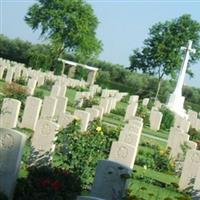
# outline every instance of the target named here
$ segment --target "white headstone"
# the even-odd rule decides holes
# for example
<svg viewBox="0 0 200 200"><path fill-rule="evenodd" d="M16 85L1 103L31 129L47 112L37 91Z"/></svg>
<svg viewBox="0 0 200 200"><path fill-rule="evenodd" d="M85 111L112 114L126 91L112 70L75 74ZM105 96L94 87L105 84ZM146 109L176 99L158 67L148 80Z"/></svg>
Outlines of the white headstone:
<svg viewBox="0 0 200 200"><path fill-rule="evenodd" d="M195 196L194 200L196 200L200 199L200 165L197 171L197 175L195 179L194 186L193 188L195 192Z"/></svg>
<svg viewBox="0 0 200 200"><path fill-rule="evenodd" d="M15 99L7 98L5 98L3 102L2 109L1 107L0 123L0 127L3 128L16 128L18 120L18 118L20 110L21 102Z"/></svg>
<svg viewBox="0 0 200 200"><path fill-rule="evenodd" d="M144 98L142 102L143 107L144 106L147 106L149 102L149 98Z"/></svg>
<svg viewBox="0 0 200 200"><path fill-rule="evenodd" d="M42 105L40 118L43 119L52 120L54 116L57 104L57 99L55 97L47 96L46 96L43 101L43 105Z"/></svg>
<svg viewBox="0 0 200 200"><path fill-rule="evenodd" d="M90 120L88 121L92 121L99 117L99 110L94 108L87 108L84 110L90 113Z"/></svg>
<svg viewBox="0 0 200 200"><path fill-rule="evenodd" d="M13 68L9 67L11 68L8 68L5 80L5 82L10 84L12 82L13 78L14 72Z"/></svg>
<svg viewBox="0 0 200 200"><path fill-rule="evenodd" d="M98 110L99 110L99 117L101 121L103 119L104 109L103 107L95 105L93 105L92 108L94 108Z"/></svg>
<svg viewBox="0 0 200 200"><path fill-rule="evenodd" d="M90 117L90 113L86 111L80 110L75 110L74 115L74 116L78 117L81 121L81 131L86 131L88 126Z"/></svg>
<svg viewBox="0 0 200 200"><path fill-rule="evenodd" d="M136 103L138 102L139 98L139 96L137 95L133 95L131 96L130 96L129 100L129 104Z"/></svg>
<svg viewBox="0 0 200 200"><path fill-rule="evenodd" d="M171 151L170 152L171 157L175 158L175 159L182 155L183 155L182 146L183 145L185 145L189 140L189 135L181 131L183 130L176 128L171 128L170 130L170 134L169 134L167 146L170 147Z"/></svg>
<svg viewBox="0 0 200 200"><path fill-rule="evenodd" d="M100 104L100 106L104 108L104 114L106 114L108 109L109 101L109 99L101 99Z"/></svg>
<svg viewBox="0 0 200 200"><path fill-rule="evenodd" d="M57 101L56 110L55 108L55 113L54 117L57 119L58 119L60 114L67 112L66 111L68 100L68 98L66 97L56 97Z"/></svg>
<svg viewBox="0 0 200 200"><path fill-rule="evenodd" d="M2 192L9 198L7 199L12 199L15 187L19 169L21 161L22 153L26 138L26 136L15 130L9 129L0 128L0 192Z"/></svg>
<svg viewBox="0 0 200 200"><path fill-rule="evenodd" d="M42 103L42 100L38 98L30 96L28 96L26 102L25 107L22 119L22 123L21 123L20 127L24 128L28 128L34 130L35 130L35 127L38 120L41 107Z"/></svg>
<svg viewBox="0 0 200 200"><path fill-rule="evenodd" d="M5 70L5 67L0 66L0 80L3 79L3 75Z"/></svg>
<svg viewBox="0 0 200 200"><path fill-rule="evenodd" d="M52 86L52 88L50 96L56 97L59 96L60 90L60 85L56 84Z"/></svg>
<svg viewBox="0 0 200 200"><path fill-rule="evenodd" d="M189 187L191 183L192 179L195 179L197 175L198 170L200 165L200 151L194 150L188 150L188 152L187 152L183 167L182 172L180 179L179 184L180 189L183 190Z"/></svg>
<svg viewBox="0 0 200 200"><path fill-rule="evenodd" d="M65 128L76 118L74 116L68 113L61 113L59 116L58 120L58 124L59 124L61 128Z"/></svg>
<svg viewBox="0 0 200 200"><path fill-rule="evenodd" d="M117 162L118 162L131 168L131 169L133 168L136 156L136 151L137 149L131 145L121 142L113 142L112 145L109 157L109 161L110 160Z"/></svg>
<svg viewBox="0 0 200 200"><path fill-rule="evenodd" d="M187 133L189 131L190 125L190 121L185 118L180 117L182 116L176 115L175 116L174 127L180 128L181 129L185 132Z"/></svg>
<svg viewBox="0 0 200 200"><path fill-rule="evenodd" d="M138 103L136 102L131 103L133 104L129 104L126 110L126 112L124 120L127 121L133 117L134 117L137 111L138 105Z"/></svg>
<svg viewBox="0 0 200 200"><path fill-rule="evenodd" d="M32 164L36 164L36 163L41 161L41 157L46 158L46 155L50 160L50 154L54 151L55 147L54 141L56 140L56 135L58 131L59 127L59 125L55 123L48 120L44 120L40 119L37 123L34 134L33 133L32 141L33 153L36 155L32 155ZM48 157L47 155L48 153Z"/></svg>
<svg viewBox="0 0 200 200"><path fill-rule="evenodd" d="M28 82L27 86L28 92L30 95L33 95L37 84L37 80L32 78L33 79L29 79Z"/></svg>
<svg viewBox="0 0 200 200"><path fill-rule="evenodd" d="M153 110L151 110L150 117L150 128L155 131L161 130L160 129L160 127L163 115L161 112Z"/></svg>

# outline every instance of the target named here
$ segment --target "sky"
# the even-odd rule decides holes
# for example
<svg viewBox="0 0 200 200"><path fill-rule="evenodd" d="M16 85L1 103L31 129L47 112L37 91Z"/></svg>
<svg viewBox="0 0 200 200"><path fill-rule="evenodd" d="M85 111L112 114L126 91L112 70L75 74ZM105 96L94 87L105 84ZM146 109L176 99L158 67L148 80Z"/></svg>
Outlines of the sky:
<svg viewBox="0 0 200 200"><path fill-rule="evenodd" d="M154 24L160 21L162 22L176 18L184 14L191 14L192 18L200 22L200 0L123 0L87 0L87 2L91 4L100 22L97 31L97 37L103 42L103 51L98 58L117 64L121 64L128 68L129 64L129 57L132 53L133 49L142 47L144 39L148 37L148 29ZM33 0L0 0L0 32L11 38L16 38L16 37L36 43L40 43L39 31L33 32L24 21L24 17L28 9L35 1ZM190 79L186 76L185 84L193 86L200 87L200 61L191 67L194 74L194 78Z"/></svg>

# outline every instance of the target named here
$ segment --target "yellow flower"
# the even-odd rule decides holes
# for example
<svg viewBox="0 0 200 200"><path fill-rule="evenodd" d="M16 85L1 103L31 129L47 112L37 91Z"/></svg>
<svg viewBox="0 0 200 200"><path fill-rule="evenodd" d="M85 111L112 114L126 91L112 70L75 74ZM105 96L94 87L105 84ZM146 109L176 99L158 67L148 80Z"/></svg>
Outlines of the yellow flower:
<svg viewBox="0 0 200 200"><path fill-rule="evenodd" d="M75 116L75 120L77 121L80 121L80 118Z"/></svg>
<svg viewBox="0 0 200 200"><path fill-rule="evenodd" d="M160 154L163 155L165 154L165 151L161 150L160 149Z"/></svg>
<svg viewBox="0 0 200 200"><path fill-rule="evenodd" d="M175 162L171 161L170 164L170 165L173 169L175 166Z"/></svg>
<svg viewBox="0 0 200 200"><path fill-rule="evenodd" d="M103 129L101 127L97 127L96 130L98 132L99 132Z"/></svg>

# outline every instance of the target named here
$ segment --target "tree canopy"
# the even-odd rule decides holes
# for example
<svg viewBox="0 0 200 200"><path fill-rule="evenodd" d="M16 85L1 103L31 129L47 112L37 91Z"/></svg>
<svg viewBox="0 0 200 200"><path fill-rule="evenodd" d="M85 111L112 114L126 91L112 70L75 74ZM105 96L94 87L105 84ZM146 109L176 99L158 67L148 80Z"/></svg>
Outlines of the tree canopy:
<svg viewBox="0 0 200 200"><path fill-rule="evenodd" d="M52 51L57 59L65 50L72 52L85 57L88 58L99 54L101 50L101 42L96 37L96 29L98 25L98 20L93 11L92 7L83 0L37 0L39 1L30 7L25 17L25 20L30 27L34 30L41 30L41 36L51 42L52 46Z"/></svg>
<svg viewBox="0 0 200 200"><path fill-rule="evenodd" d="M151 75L156 75L159 80L159 85L163 76L168 76L174 79L176 78L177 73L180 69L183 59L183 52L180 51L181 46L186 46L189 40L193 40L193 48L197 49L196 54L191 54L190 64L196 62L200 57L200 23L192 19L190 15L183 15L176 19L162 23L160 22L152 26L149 31L149 37L144 40L144 46L140 49L135 49L130 57L130 65L129 69L132 71L136 71L138 70ZM191 76L193 74L188 66L188 72Z"/></svg>

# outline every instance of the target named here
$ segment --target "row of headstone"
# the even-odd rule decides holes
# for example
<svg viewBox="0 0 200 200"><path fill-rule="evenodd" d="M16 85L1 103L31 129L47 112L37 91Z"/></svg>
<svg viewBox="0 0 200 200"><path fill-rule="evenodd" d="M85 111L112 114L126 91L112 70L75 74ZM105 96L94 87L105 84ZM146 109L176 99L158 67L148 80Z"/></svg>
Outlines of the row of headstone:
<svg viewBox="0 0 200 200"><path fill-rule="evenodd" d="M148 106L150 99L148 98L144 98L142 101L142 105L146 107L147 106Z"/></svg>
<svg viewBox="0 0 200 200"><path fill-rule="evenodd" d="M43 119L53 120L55 119L57 120L61 117L59 116L64 114L66 110L68 100L67 97L59 97L61 96L54 97L50 96L46 96L43 101L39 98L30 96L26 99L25 107L23 112L21 124L20 122L19 125L22 128L27 128L33 130L35 130L36 124L39 118L39 117ZM21 102L15 99L5 98L2 105L0 117L0 127L3 128L15 128L17 127L20 110Z"/></svg>
<svg viewBox="0 0 200 200"><path fill-rule="evenodd" d="M19 79L22 78L25 80L31 79L27 86L29 94L31 95L35 92L34 91L36 84L38 87L42 86L45 82L47 80L58 81L62 80L67 86L72 87L86 87L87 85L87 83L85 81L81 80L81 81L69 78L66 78L68 77L64 75L62 76L57 76L55 75L51 72L42 72L39 70L34 70L30 68L25 68L24 64L22 64L6 60L1 59L0 72L0 79L3 79L3 76L6 71L5 81L8 83L10 83Z"/></svg>
<svg viewBox="0 0 200 200"><path fill-rule="evenodd" d="M104 89L103 88L101 95L102 98L106 98L115 96L119 91L118 90Z"/></svg>
<svg viewBox="0 0 200 200"><path fill-rule="evenodd" d="M150 112L150 119L149 117L150 125L150 129L155 131L159 131L160 129L161 124L163 116L163 114L159 111L157 107L152 107L151 111Z"/></svg>
<svg viewBox="0 0 200 200"><path fill-rule="evenodd" d="M100 103L99 105L94 105L90 108L86 108L83 112L83 110L76 110L74 113L75 116L81 119L81 129L82 131L86 131L89 124L89 122L90 122L98 118L101 120L102 120L104 114L110 113L111 111L112 110L116 108L116 105L119 100L121 100L121 98L116 98L114 95L113 97L103 98L101 98Z"/></svg>
<svg viewBox="0 0 200 200"><path fill-rule="evenodd" d="M200 118L198 118L198 113L194 111L189 109L188 112L188 120L190 121L191 127L192 128L197 129L195 130L200 131Z"/></svg>
<svg viewBox="0 0 200 200"><path fill-rule="evenodd" d="M179 116L175 116L175 120L174 127L171 128L170 131L168 139L167 146L170 150L170 157L176 161L176 167L181 173L179 184L179 186L180 190L184 190L189 188L192 189L193 193L193 199L198 200L196 199L200 199L200 166L200 152L197 148L197 143L189 140L190 136L187 132L188 132L190 125L190 121L186 119Z"/></svg>
<svg viewBox="0 0 200 200"><path fill-rule="evenodd" d="M130 96L128 104L125 115L124 120L124 121L128 121L133 117L135 116L137 111L138 105L139 96L137 95L132 95L134 96Z"/></svg>
<svg viewBox="0 0 200 200"><path fill-rule="evenodd" d="M198 200L200 199L200 151L198 150L188 150L186 155L180 179L179 184L180 189L183 190L190 188L191 189L192 187L193 193L193 199Z"/></svg>
<svg viewBox="0 0 200 200"><path fill-rule="evenodd" d="M194 142L189 140L189 138L190 136L180 128L175 127L171 127L169 135L167 145L170 149L170 155L173 159L178 160L184 160L184 153L183 151L184 145L186 149L189 149L196 150L197 146L198 145Z"/></svg>
<svg viewBox="0 0 200 200"><path fill-rule="evenodd" d="M103 160L99 161L97 166L94 180L91 191L90 196L82 196L78 197L78 200L108 200L112 199L121 200L125 197L125 193L127 189L127 180L130 176L131 172L133 168L141 135L142 132L143 122L142 118L137 117L133 117L125 126L123 130L120 132L119 141L113 143L110 152L108 160Z"/></svg>
<svg viewBox="0 0 200 200"><path fill-rule="evenodd" d="M188 132L190 128L191 122L187 119L175 114L175 116L174 127L179 128L183 131L183 132L188 133Z"/></svg>

